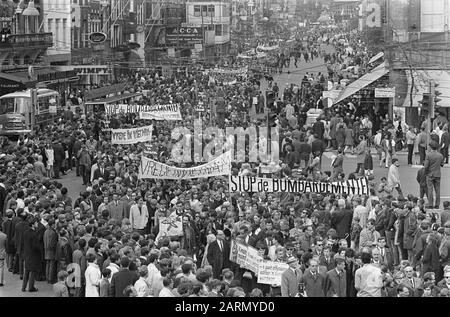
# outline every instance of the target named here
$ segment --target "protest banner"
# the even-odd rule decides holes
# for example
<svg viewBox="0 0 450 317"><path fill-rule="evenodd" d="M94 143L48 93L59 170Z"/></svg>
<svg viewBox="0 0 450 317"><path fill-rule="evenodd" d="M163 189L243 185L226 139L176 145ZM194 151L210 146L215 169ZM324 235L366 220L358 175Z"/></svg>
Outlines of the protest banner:
<svg viewBox="0 0 450 317"><path fill-rule="evenodd" d="M324 182L288 179L263 178L243 176L234 176L230 175L229 189L231 193L238 192L253 192L298 193L313 193L328 194L332 193L336 194L369 195L369 184L367 178L356 179L337 182Z"/></svg>
<svg viewBox="0 0 450 317"><path fill-rule="evenodd" d="M158 104L152 105L127 104L105 104L105 112L107 115L126 114L146 112L152 113L163 112L172 112L172 113L180 111L180 103L174 104L166 104L162 105Z"/></svg>
<svg viewBox="0 0 450 317"><path fill-rule="evenodd" d="M246 66L247 67L243 67L236 69L231 69L219 68L209 69L208 72L209 74L215 82L220 82L224 84L225 85L232 85L237 83L240 77L241 78L246 78L248 73L248 67Z"/></svg>
<svg viewBox="0 0 450 317"><path fill-rule="evenodd" d="M182 120L182 118L180 110L180 105L178 104L171 104L167 105L160 105L152 106L154 110L149 111L145 112L139 112L139 115L140 119L157 120L178 121Z"/></svg>
<svg viewBox="0 0 450 317"><path fill-rule="evenodd" d="M172 237L183 236L183 232L182 221L181 216L177 215L176 213L172 213L171 215L167 217L163 217L159 218L159 231L155 241L159 241L159 239L166 237Z"/></svg>
<svg viewBox="0 0 450 317"><path fill-rule="evenodd" d="M281 281L282 273L288 269L289 265L285 263L280 262L266 261L260 261L258 268L258 275L257 282L261 284L277 285L281 285Z"/></svg>
<svg viewBox="0 0 450 317"><path fill-rule="evenodd" d="M111 144L133 144L141 142L147 142L152 140L152 134L153 126L152 125L148 126L128 129L111 129Z"/></svg>
<svg viewBox="0 0 450 317"><path fill-rule="evenodd" d="M141 164L139 170L139 179L147 179L151 178L156 179L174 179L178 180L208 177L226 175L230 175L231 171L231 151L228 151L211 161L202 165L189 168L180 168L164 164L145 157L141 157Z"/></svg>
<svg viewBox="0 0 450 317"><path fill-rule="evenodd" d="M258 250L251 246L248 246L247 249L246 268L256 273L258 272L259 264L262 260L263 262L263 258L259 255Z"/></svg>

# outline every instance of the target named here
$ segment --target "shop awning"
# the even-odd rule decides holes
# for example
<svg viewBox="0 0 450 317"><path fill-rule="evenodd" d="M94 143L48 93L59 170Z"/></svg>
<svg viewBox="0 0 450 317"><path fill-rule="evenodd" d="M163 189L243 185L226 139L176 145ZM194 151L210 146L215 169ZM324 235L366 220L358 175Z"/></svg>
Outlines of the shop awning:
<svg viewBox="0 0 450 317"><path fill-rule="evenodd" d="M376 61L382 57L384 56L384 52L381 52L379 53L374 56L369 60L369 64L370 64Z"/></svg>
<svg viewBox="0 0 450 317"><path fill-rule="evenodd" d="M9 72L7 71L0 73L0 77L10 80L22 83L26 85L31 87L35 83L54 84L64 82L69 82L78 80L77 72L72 69L62 71L55 67L44 67L40 68L36 67L34 71L36 77L36 81L29 78L28 69L22 69Z"/></svg>
<svg viewBox="0 0 450 317"><path fill-rule="evenodd" d="M123 94L111 97L100 99L84 103L87 105L96 104L109 104L113 103L127 99L136 97L141 96L141 93L123 93Z"/></svg>
<svg viewBox="0 0 450 317"><path fill-rule="evenodd" d="M423 95L425 93L429 93L429 84L432 79L435 83L440 85L434 89L442 94L437 98L441 99L438 103L438 107L450 107L450 86L446 83L450 82L450 73L446 71L440 70L413 70L414 84L412 95L413 98L412 105L410 103L411 89L412 83L411 74L410 70L406 70L406 75L408 82L408 89L406 97L402 107L419 107L419 101L422 101Z"/></svg>
<svg viewBox="0 0 450 317"><path fill-rule="evenodd" d="M382 63L377 67L370 72L364 75L358 79L348 85L342 92L338 99L335 100L334 103L335 104L351 96L363 88L369 85L383 76L387 74L389 70L385 68L385 63Z"/></svg>

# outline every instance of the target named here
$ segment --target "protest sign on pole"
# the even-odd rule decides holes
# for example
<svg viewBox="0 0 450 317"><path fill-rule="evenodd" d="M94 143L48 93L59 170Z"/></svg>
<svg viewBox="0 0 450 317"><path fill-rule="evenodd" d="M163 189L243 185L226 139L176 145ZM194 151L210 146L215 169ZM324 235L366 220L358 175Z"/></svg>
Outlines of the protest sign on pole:
<svg viewBox="0 0 450 317"><path fill-rule="evenodd" d="M174 213L167 217L160 217L159 220L159 231L155 241L159 241L159 239L166 237L172 237L183 236L183 232L182 221L181 216L180 216L175 213Z"/></svg>
<svg viewBox="0 0 450 317"><path fill-rule="evenodd" d="M208 177L226 175L230 175L231 171L231 151L228 151L211 161L202 165L189 168L180 168L164 164L145 157L141 157L141 164L139 170L139 179L174 179L178 180Z"/></svg>
<svg viewBox="0 0 450 317"><path fill-rule="evenodd" d="M112 144L133 144L141 142L147 142L152 140L152 130L153 128L151 124L150 126L141 127L128 129L111 129L111 140Z"/></svg>
<svg viewBox="0 0 450 317"><path fill-rule="evenodd" d="M258 250L251 246L248 246L247 249L246 268L256 273L258 272L259 264L262 260L263 262L263 258L259 255Z"/></svg>
<svg viewBox="0 0 450 317"><path fill-rule="evenodd" d="M368 195L369 193L369 184L367 178L356 179L337 182L322 182L301 180L287 179L263 178L243 176L236 176L230 175L229 189L231 193L238 192L257 192L292 193L313 193L328 194L332 193L339 194Z"/></svg>
<svg viewBox="0 0 450 317"><path fill-rule="evenodd" d="M277 285L281 285L281 281L282 273L288 269L289 265L285 263L280 262L266 261L260 261L258 268L258 277L257 282L261 284Z"/></svg>
<svg viewBox="0 0 450 317"><path fill-rule="evenodd" d="M251 246L248 246L234 240L232 239L230 249L230 255L229 260L236 263L241 267L252 271L257 274L259 263L263 261L263 259L255 248Z"/></svg>

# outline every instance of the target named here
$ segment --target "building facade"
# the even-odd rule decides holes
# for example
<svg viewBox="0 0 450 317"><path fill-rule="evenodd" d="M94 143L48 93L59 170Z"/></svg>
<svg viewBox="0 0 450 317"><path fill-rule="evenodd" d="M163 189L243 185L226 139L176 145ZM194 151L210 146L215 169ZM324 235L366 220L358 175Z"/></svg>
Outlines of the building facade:
<svg viewBox="0 0 450 317"><path fill-rule="evenodd" d="M186 26L191 27L201 27L203 34L203 42L202 44L204 59L208 61L213 61L220 56L225 56L229 54L230 46L230 42L231 9L230 2L220 1L188 1L186 4Z"/></svg>
<svg viewBox="0 0 450 317"><path fill-rule="evenodd" d="M45 56L45 63L51 65L71 65L71 52L72 42L71 38L72 34L71 25L72 25L71 12L71 6L70 2L63 0L45 0L43 3L43 19L42 26L45 33L52 33L53 37L53 46L48 49Z"/></svg>
<svg viewBox="0 0 450 317"><path fill-rule="evenodd" d="M3 71L16 68L20 66L24 67L32 64L41 63L43 55L46 53L47 49L53 45L53 40L52 33L46 33L41 26L43 22L43 15L41 5L39 1L23 1L17 3L10 0L0 2L0 70Z"/></svg>

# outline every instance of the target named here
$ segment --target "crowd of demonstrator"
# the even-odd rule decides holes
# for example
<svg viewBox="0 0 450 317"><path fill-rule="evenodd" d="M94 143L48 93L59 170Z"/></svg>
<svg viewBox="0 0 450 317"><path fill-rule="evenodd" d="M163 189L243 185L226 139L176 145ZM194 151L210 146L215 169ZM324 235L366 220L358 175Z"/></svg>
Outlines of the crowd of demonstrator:
<svg viewBox="0 0 450 317"><path fill-rule="evenodd" d="M36 292L35 280L52 283L55 296L117 297L130 296L178 297L215 296L239 297L284 296L320 296L433 297L450 295L450 202L445 201L439 213L429 208L424 199L402 192L395 180L396 159L389 141L382 151L391 176L381 180L374 176L367 151L373 143L377 146L377 133L366 141L364 129L370 130L369 118L356 118L347 104L326 113L308 127L300 109L290 109L289 102L296 99L302 108L301 90L293 86L284 93L285 106L275 109L282 136L281 162L276 162L272 177L291 177L326 181L367 176L371 179L370 195L249 193L229 193L227 176L176 181L139 179L137 175L141 156L145 155L164 163L175 164L170 158L174 140L170 135L175 123L155 122L151 145L112 145L103 125L109 119L110 128L138 126L148 124L131 115L109 118L96 114L79 114L66 110L58 122L46 126L35 134L20 138L18 142L2 139L0 161L0 203L2 222L0 236L0 286L4 283L4 269L23 280L22 291ZM183 125L192 130L197 98L201 95L206 104L214 105L204 119L205 125L220 126L257 124L250 121L251 96L261 96L257 80L249 79L231 87L214 83L197 68L189 72L177 72L170 79L150 71L138 73L128 79L132 91L148 91L140 102L161 104L176 102L182 104ZM240 267L230 260L231 239L255 247L264 259L286 263L291 267L282 274L280 285L260 284L256 273ZM176 215L182 220L182 236L159 238L159 218ZM75 170L86 187L76 199L59 181L61 174ZM259 163L233 163L232 174L257 176ZM356 173L345 174L342 165L347 150L359 154ZM315 101L314 86L324 80L319 76L312 76L297 87L305 87L308 100ZM322 167L321 156L328 146L339 150L331 168ZM424 163L437 154L432 150L424 157ZM387 131L394 126L388 123L382 127ZM395 187L400 195L392 194Z"/></svg>

